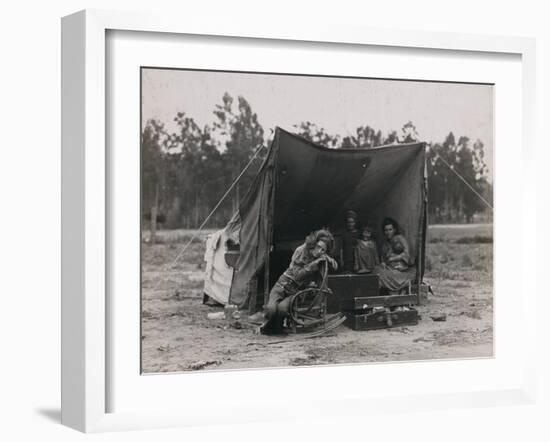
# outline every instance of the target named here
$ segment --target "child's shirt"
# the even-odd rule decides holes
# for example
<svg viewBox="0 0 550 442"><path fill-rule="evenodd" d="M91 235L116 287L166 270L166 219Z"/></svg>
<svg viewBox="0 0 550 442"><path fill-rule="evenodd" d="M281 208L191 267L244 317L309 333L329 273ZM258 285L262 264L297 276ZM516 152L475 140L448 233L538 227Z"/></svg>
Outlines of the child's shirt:
<svg viewBox="0 0 550 442"><path fill-rule="evenodd" d="M358 239L356 244L355 253L355 272L360 273L371 273L374 267L380 263L377 250L376 245L373 240Z"/></svg>
<svg viewBox="0 0 550 442"><path fill-rule="evenodd" d="M352 231L345 231L342 235L342 266L344 272L352 272L354 268L354 252L358 239L358 230Z"/></svg>

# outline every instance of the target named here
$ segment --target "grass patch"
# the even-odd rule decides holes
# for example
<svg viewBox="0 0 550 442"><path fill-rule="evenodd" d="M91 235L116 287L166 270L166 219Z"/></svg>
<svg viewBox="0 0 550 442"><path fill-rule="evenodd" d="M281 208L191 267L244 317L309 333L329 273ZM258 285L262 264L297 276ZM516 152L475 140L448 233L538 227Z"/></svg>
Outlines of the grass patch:
<svg viewBox="0 0 550 442"><path fill-rule="evenodd" d="M492 244L493 232L493 228L492 224L465 224L461 225L432 225L428 227L427 236L427 242L432 244L443 243L448 243L469 244L480 243L485 244L491 242Z"/></svg>
<svg viewBox="0 0 550 442"><path fill-rule="evenodd" d="M193 237L193 244L204 242L208 235L216 231L213 229L205 229L199 232L197 229L177 229L175 230L159 230L156 234L156 244L167 244L188 243ZM149 230L143 230L141 237L144 243L150 244L150 234Z"/></svg>
<svg viewBox="0 0 550 442"><path fill-rule="evenodd" d="M463 267L472 267L473 263L472 259L469 254L464 254L462 257L461 263Z"/></svg>
<svg viewBox="0 0 550 442"><path fill-rule="evenodd" d="M484 236L477 235L470 237L462 237L455 240L454 239L454 243L459 244L492 244L493 242L493 238L488 236Z"/></svg>

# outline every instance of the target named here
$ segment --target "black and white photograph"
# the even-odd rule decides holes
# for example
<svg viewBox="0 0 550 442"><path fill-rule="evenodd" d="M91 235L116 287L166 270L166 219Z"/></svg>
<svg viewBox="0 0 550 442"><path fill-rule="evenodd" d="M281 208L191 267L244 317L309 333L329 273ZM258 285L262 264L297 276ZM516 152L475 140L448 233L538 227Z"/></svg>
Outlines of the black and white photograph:
<svg viewBox="0 0 550 442"><path fill-rule="evenodd" d="M155 68L141 68L141 364L143 373L236 369L489 357L493 357L493 84L484 84Z"/></svg>
<svg viewBox="0 0 550 442"><path fill-rule="evenodd" d="M542 2L465 2L444 4L432 0L380 2L234 1L173 2L24 0L7 3L0 32L4 36L2 198L2 356L2 441L113 441L318 442L371 439L432 442L544 440L550 413L550 328L546 326L549 300L545 287L550 217L546 187L550 157L545 124L550 115L550 29Z"/></svg>

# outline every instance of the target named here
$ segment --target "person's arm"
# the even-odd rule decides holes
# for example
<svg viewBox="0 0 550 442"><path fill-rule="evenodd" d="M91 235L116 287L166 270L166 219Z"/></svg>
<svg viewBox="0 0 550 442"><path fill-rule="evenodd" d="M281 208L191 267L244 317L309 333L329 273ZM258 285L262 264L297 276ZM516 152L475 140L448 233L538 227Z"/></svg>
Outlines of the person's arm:
<svg viewBox="0 0 550 442"><path fill-rule="evenodd" d="M338 268L338 264L336 260L330 256L328 255L324 255L324 257L325 257L330 269L334 271L336 271Z"/></svg>
<svg viewBox="0 0 550 442"><path fill-rule="evenodd" d="M323 260L322 257L314 260L309 263L302 266L295 271L295 279L298 283L302 281L319 270L320 264Z"/></svg>
<svg viewBox="0 0 550 442"><path fill-rule="evenodd" d="M303 280L315 273L319 271L323 262L326 262L332 270L336 270L338 267L337 262L331 257L327 255L324 255L318 258L307 264L302 267L295 272L295 278L298 282Z"/></svg>
<svg viewBox="0 0 550 442"><path fill-rule="evenodd" d="M353 269L356 274L359 270L359 263L360 259L359 254L360 253L358 247L355 247L354 250L354 264Z"/></svg>
<svg viewBox="0 0 550 442"><path fill-rule="evenodd" d="M386 263L391 255L391 254L387 252L391 251L391 249L385 241L382 246L382 248L380 256L380 261L384 263Z"/></svg>
<svg viewBox="0 0 550 442"><path fill-rule="evenodd" d="M303 251L305 247L305 244L301 244L303 245L298 246L293 253L292 257L291 258L291 263L295 263L302 255Z"/></svg>

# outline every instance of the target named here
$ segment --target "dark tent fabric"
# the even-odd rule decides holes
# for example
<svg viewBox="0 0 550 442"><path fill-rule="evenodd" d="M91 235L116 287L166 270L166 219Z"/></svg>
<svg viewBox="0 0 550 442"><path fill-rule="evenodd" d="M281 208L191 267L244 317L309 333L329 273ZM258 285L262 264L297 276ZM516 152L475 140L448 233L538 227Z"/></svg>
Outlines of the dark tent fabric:
<svg viewBox="0 0 550 442"><path fill-rule="evenodd" d="M233 277L229 301L243 307L248 299L247 283L264 268L268 249L280 242L287 241L302 241L307 234L326 225L333 232L343 231L346 210L357 211L359 226L369 221L375 228L377 241L381 241L381 221L388 216L394 218L408 241L411 256L423 264L426 211L425 143L402 144L366 149L329 149L310 142L298 136L277 128L266 158L250 189L239 207L240 229L240 255Z"/></svg>

